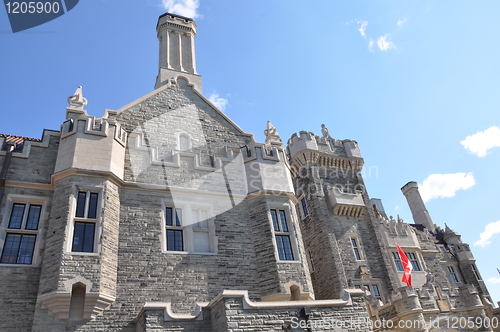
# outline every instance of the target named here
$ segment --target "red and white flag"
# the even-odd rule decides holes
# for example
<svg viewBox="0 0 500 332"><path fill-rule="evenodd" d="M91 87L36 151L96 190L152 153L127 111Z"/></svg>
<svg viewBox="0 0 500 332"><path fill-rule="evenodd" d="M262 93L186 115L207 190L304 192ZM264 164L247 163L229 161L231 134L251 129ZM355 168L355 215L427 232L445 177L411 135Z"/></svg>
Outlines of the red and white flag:
<svg viewBox="0 0 500 332"><path fill-rule="evenodd" d="M396 242L396 245L404 271L404 273L401 281L407 284L408 287L412 287L412 275L411 277L412 266L410 263L408 258L404 252L398 244Z"/></svg>

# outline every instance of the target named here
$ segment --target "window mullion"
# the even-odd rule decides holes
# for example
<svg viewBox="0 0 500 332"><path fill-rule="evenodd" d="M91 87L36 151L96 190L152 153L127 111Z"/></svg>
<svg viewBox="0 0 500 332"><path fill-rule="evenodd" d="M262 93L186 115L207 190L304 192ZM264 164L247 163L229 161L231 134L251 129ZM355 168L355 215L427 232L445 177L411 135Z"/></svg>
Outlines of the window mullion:
<svg viewBox="0 0 500 332"><path fill-rule="evenodd" d="M86 194L84 209L84 218L87 218L88 214L89 206L90 195L90 191L87 191Z"/></svg>

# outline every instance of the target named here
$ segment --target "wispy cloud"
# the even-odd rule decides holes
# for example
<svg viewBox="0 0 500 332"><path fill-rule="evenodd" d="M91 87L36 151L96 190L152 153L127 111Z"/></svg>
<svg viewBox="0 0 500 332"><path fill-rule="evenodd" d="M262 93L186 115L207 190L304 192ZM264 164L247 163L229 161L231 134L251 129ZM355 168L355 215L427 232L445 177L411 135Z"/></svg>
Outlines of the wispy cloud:
<svg viewBox="0 0 500 332"><path fill-rule="evenodd" d="M500 146L500 128L496 126L493 126L485 130L466 137L463 141L460 142L469 153L475 154L479 157L485 157L490 149Z"/></svg>
<svg viewBox="0 0 500 332"><path fill-rule="evenodd" d="M195 18L199 17L197 10L199 6L199 0L162 0L162 7L170 13L176 14L190 18Z"/></svg>
<svg viewBox="0 0 500 332"><path fill-rule="evenodd" d="M380 50L385 51L392 49L396 49L396 47L394 43L392 41L388 40L390 37L390 35L386 34L387 35L380 36L377 40L377 45Z"/></svg>
<svg viewBox="0 0 500 332"><path fill-rule="evenodd" d="M495 234L500 233L500 221L495 221L497 222L493 222L486 225L484 231L480 234L480 238L476 243L475 241L474 245L483 247L483 248L490 244L491 244L491 239Z"/></svg>
<svg viewBox="0 0 500 332"><path fill-rule="evenodd" d="M365 33L368 23L368 21L359 21L357 22L362 24L361 25L359 29L358 30L362 36L366 38L366 34Z"/></svg>
<svg viewBox="0 0 500 332"><path fill-rule="evenodd" d="M368 44L368 49L370 52L374 52L374 48L373 50L374 44L374 40L372 39L371 38Z"/></svg>
<svg viewBox="0 0 500 332"><path fill-rule="evenodd" d="M494 277L490 278L486 280L488 282L486 283L495 284L499 284L500 282L500 278L497 278Z"/></svg>
<svg viewBox="0 0 500 332"><path fill-rule="evenodd" d="M224 112L226 107L228 103L228 100L224 98L220 97L218 93L215 92L211 94L208 99L220 110Z"/></svg>
<svg viewBox="0 0 500 332"><path fill-rule="evenodd" d="M397 23L398 26L400 26L407 22L407 18L403 18L405 19L399 19Z"/></svg>
<svg viewBox="0 0 500 332"><path fill-rule="evenodd" d="M454 197L456 192L459 190L465 190L475 185L475 180L471 172L467 173L458 172L453 174L432 174L427 177L419 187L419 191L424 202L428 201L435 198L441 198Z"/></svg>

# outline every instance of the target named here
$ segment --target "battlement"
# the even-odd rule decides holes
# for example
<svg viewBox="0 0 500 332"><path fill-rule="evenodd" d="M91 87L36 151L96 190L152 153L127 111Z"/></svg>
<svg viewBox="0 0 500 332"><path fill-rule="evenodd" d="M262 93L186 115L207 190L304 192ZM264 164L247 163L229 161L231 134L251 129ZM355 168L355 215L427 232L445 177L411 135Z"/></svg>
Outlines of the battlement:
<svg viewBox="0 0 500 332"><path fill-rule="evenodd" d="M298 134L294 133L288 141L288 149L290 161L293 161L296 156L305 156L304 152L312 152L314 156L309 156L311 160L306 161L311 163L318 156L326 157L325 166L329 167L348 168L353 168L361 170L363 162L358 143L352 140L336 140L330 136L326 127L322 124L322 130L323 136L320 137L311 132L301 131ZM303 159L298 163L304 163ZM314 152L318 152L321 154L314 154Z"/></svg>

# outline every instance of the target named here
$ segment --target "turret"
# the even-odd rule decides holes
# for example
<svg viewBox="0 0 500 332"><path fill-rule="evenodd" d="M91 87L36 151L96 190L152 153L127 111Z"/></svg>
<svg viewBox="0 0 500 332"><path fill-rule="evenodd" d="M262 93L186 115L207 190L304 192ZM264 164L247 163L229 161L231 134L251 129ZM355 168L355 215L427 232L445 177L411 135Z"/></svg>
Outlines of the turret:
<svg viewBox="0 0 500 332"><path fill-rule="evenodd" d="M416 182L410 182L401 188L401 189L406 198L411 211L415 224L420 224L427 228L430 231L434 233L435 231L435 226L426 208L424 203L418 190L418 186Z"/></svg>
<svg viewBox="0 0 500 332"><path fill-rule="evenodd" d="M461 239L461 235L459 233L452 229L446 224L445 225L446 227L443 236L444 241L448 244L454 245L458 245L462 243Z"/></svg>
<svg viewBox="0 0 500 332"><path fill-rule="evenodd" d="M159 40L159 71L156 82L155 89L167 84L170 79L174 79L180 76L188 79L200 93L202 90L201 79L196 70L196 65L194 39L196 34L196 24L192 19L177 15L166 13L159 17L157 27L157 36Z"/></svg>

